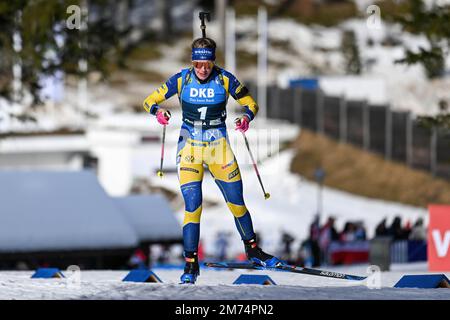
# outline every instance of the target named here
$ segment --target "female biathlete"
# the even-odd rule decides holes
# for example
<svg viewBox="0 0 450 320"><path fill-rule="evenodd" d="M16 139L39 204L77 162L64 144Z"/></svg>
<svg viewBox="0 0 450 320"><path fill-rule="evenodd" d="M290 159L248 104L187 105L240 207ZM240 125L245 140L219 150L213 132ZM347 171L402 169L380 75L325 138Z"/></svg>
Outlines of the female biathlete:
<svg viewBox="0 0 450 320"><path fill-rule="evenodd" d="M181 283L195 283L199 272L199 267L197 254L200 230L200 220L202 209L202 191L201 186L206 165L221 191L234 218L236 226L244 243L245 251L249 260L258 265L272 267L283 262L271 255L266 253L258 246L250 214L244 203L242 182L239 168L228 141L225 121L227 100L230 94L245 110L236 125L235 129L245 133L258 111L258 106L245 87L229 72L215 65L215 54L216 44L211 38L203 37L192 42L192 66L174 75L160 87L146 98L143 104L145 110L155 116L161 125L168 125L170 117L170 113L158 105L177 93L182 109L182 124L177 153L177 167L181 190L185 203L185 212L183 228L184 255L186 263L181 279Z"/></svg>

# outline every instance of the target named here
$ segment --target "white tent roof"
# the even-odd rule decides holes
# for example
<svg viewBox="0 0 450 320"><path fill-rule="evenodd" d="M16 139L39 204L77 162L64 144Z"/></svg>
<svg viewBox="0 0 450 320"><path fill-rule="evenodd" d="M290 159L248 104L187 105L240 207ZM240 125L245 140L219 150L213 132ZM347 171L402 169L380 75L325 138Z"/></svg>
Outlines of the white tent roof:
<svg viewBox="0 0 450 320"><path fill-rule="evenodd" d="M338 96L343 96L349 100L367 100L369 104L382 105L389 103L385 80L380 78L353 76L325 76L319 78L319 86L327 95Z"/></svg>
<svg viewBox="0 0 450 320"><path fill-rule="evenodd" d="M65 135L31 136L14 136L5 138L0 141L0 153L32 153L39 152L43 153L58 152L87 152L89 149L88 141L85 136L80 134L81 135Z"/></svg>
<svg viewBox="0 0 450 320"><path fill-rule="evenodd" d="M139 195L114 198L118 208L122 210L127 219L134 228L138 236L140 241L181 240L182 238L182 228L176 219L168 201L161 194L155 194L153 195Z"/></svg>
<svg viewBox="0 0 450 320"><path fill-rule="evenodd" d="M137 245L138 239L136 233L121 211L116 207L115 203L100 186L95 175L88 171L67 172L47 171L0 171L0 251L4 252L100 249L130 248Z"/></svg>

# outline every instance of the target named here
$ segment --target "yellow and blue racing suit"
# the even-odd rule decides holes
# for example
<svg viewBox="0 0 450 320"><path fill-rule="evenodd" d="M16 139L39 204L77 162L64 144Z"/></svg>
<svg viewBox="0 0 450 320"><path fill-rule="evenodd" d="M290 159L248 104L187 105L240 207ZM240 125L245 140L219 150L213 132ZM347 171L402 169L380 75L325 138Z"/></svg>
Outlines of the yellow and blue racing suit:
<svg viewBox="0 0 450 320"><path fill-rule="evenodd" d="M252 121L258 111L258 106L245 87L229 72L214 65L211 75L204 82L197 78L193 69L185 69L171 77L160 87L144 100L144 110L155 115L160 103L177 93L182 107L182 125L178 144L177 159L178 176L185 203L185 213L183 227L184 250L188 252L196 252L198 248L200 229L200 219L202 211L202 183L205 165L207 167L221 191L230 210L234 217L236 226L243 241L255 237L251 217L243 198L243 187L238 164L230 147L225 124L227 100L230 94L244 109L244 113Z"/></svg>

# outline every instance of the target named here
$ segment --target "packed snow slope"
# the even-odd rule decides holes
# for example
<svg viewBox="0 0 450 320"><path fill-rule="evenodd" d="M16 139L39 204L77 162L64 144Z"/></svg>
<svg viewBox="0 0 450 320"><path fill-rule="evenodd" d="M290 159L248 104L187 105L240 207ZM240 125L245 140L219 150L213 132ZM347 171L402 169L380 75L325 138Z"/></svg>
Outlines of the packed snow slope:
<svg viewBox="0 0 450 320"><path fill-rule="evenodd" d="M450 299L450 289L419 289L415 288L407 289L393 288L394 284L405 274L420 274L427 273L425 264L392 265L392 271L380 273L380 288L369 288L365 281L359 282L272 271L247 271L243 270L223 271L202 269L197 285L182 285L178 284L182 270L154 269L155 273L160 277L163 283L142 283L122 282L128 271L82 271L79 284L63 279L31 279L32 271L0 271L0 299L119 299L184 300L300 300L308 299L323 300L343 299L358 300L393 300L397 299L408 300L415 299L446 300ZM270 276L277 285L262 286L258 285L232 285L240 274L265 274ZM332 270L362 275L366 275L367 266L362 265L342 268L327 268Z"/></svg>

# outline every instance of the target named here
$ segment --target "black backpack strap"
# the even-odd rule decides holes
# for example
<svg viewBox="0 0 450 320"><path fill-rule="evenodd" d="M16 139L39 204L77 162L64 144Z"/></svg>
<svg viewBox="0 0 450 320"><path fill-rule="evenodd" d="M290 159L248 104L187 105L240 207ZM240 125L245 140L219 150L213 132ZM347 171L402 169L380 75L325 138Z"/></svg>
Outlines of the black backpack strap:
<svg viewBox="0 0 450 320"><path fill-rule="evenodd" d="M180 101L181 101L181 97L183 89L185 86L189 81L190 80L193 68L191 66L188 71L187 71L185 75L180 89L179 96Z"/></svg>
<svg viewBox="0 0 450 320"><path fill-rule="evenodd" d="M221 82L221 85L225 87L225 85L222 72L220 68L218 66L214 65L214 68L218 74L220 82Z"/></svg>

